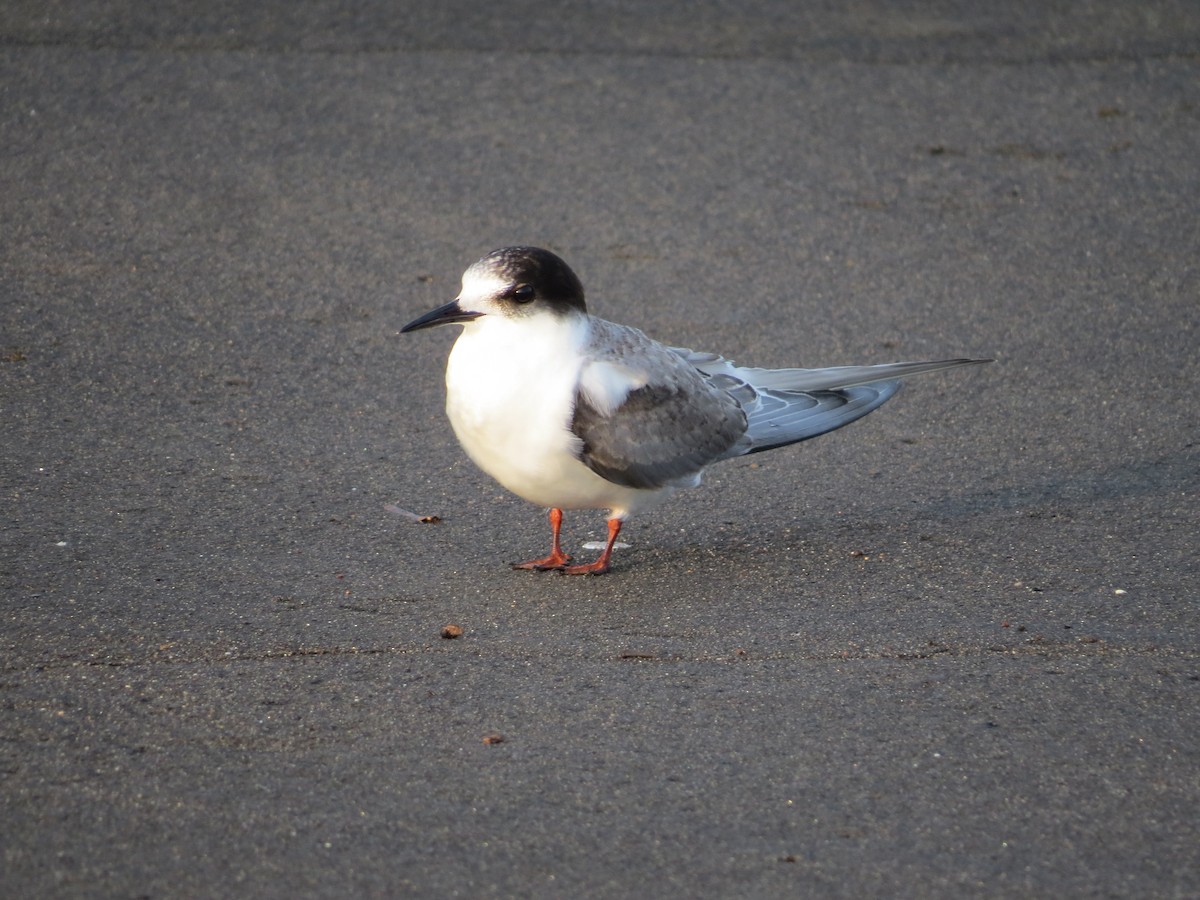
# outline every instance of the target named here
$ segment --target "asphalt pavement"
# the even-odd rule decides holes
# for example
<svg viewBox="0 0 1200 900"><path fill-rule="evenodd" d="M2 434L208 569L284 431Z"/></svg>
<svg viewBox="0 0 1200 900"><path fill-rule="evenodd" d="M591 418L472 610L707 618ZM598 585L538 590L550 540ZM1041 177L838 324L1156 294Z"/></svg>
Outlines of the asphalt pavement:
<svg viewBox="0 0 1200 900"><path fill-rule="evenodd" d="M1200 8L1188 3L864 4L796 11L791 3L606 4L44 4L20 1L0 7L0 485L0 892L6 897L1200 897L1200 252ZM442 413L442 371L454 328L397 336L404 322L456 295L461 270L487 251L514 242L548 246L583 278L592 311L666 340L760 366L818 366L986 355L994 365L918 378L867 419L813 442L715 467L704 484L629 522L611 575L593 579L510 571L507 564L547 550L545 513L504 492L464 458ZM603 513L567 513L568 546L604 537Z"/></svg>

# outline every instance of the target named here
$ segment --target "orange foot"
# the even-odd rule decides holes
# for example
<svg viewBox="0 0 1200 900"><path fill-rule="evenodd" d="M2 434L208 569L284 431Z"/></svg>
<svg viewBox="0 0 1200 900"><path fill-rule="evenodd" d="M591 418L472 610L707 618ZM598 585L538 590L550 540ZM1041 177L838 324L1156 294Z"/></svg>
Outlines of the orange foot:
<svg viewBox="0 0 1200 900"><path fill-rule="evenodd" d="M572 557L558 549L546 557L512 564L512 569L541 571L554 570L566 570L566 563L570 561Z"/></svg>
<svg viewBox="0 0 1200 900"><path fill-rule="evenodd" d="M616 518L608 519L608 539L604 550L599 557L592 563L574 566L562 567L560 571L568 575L601 575L610 572L610 562L614 544L621 528L621 520Z"/></svg>
<svg viewBox="0 0 1200 900"><path fill-rule="evenodd" d="M563 570L572 557L561 549L560 540L560 534L563 515L561 509L553 508L549 511L549 519L552 529L552 548L550 554L543 558L512 564L513 569L524 570L544 571L551 570Z"/></svg>
<svg viewBox="0 0 1200 900"><path fill-rule="evenodd" d="M608 560L603 556L592 563L579 565L562 567L558 570L567 575L600 575L608 573L611 567Z"/></svg>

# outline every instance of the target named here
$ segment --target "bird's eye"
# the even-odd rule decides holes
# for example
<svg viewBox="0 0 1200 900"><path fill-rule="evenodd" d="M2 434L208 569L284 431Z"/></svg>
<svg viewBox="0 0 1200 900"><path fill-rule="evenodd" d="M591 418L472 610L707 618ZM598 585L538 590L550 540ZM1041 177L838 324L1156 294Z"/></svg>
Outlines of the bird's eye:
<svg viewBox="0 0 1200 900"><path fill-rule="evenodd" d="M521 284L514 287L508 292L508 296L515 301L521 303L526 303L532 301L535 296L535 290L533 286L529 284Z"/></svg>

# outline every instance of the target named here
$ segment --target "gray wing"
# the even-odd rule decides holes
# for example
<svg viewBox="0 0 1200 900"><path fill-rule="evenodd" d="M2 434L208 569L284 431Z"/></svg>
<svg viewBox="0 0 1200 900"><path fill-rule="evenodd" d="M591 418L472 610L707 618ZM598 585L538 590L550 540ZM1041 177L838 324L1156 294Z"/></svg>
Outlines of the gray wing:
<svg viewBox="0 0 1200 900"><path fill-rule="evenodd" d="M570 428L580 441L577 457L601 477L626 487L653 489L694 479L707 464L724 457L746 432L747 417L736 400L667 348L645 337L642 332L594 319L593 357L602 360L609 359L644 376L646 383L631 390L615 408L607 411L592 401L585 389L578 390Z"/></svg>
<svg viewBox="0 0 1200 900"><path fill-rule="evenodd" d="M965 359L812 369L768 369L739 367L714 354L671 348L683 359L707 377L712 384L733 396L745 411L748 422L745 434L725 454L726 458L774 448L812 438L844 426L878 408L898 391L903 377L965 365L984 363L991 360Z"/></svg>
<svg viewBox="0 0 1200 900"><path fill-rule="evenodd" d="M893 396L902 387L899 379L831 391L793 392L770 390L756 390L754 400L745 406L748 422L746 433L731 455L740 455L763 451L813 438L845 426L875 410Z"/></svg>
<svg viewBox="0 0 1200 900"><path fill-rule="evenodd" d="M945 360L805 369L797 368L775 369L740 367L716 354L674 347L670 350L708 376L727 375L758 388L800 392L831 390L898 379L960 366L990 363L991 359L958 358Z"/></svg>

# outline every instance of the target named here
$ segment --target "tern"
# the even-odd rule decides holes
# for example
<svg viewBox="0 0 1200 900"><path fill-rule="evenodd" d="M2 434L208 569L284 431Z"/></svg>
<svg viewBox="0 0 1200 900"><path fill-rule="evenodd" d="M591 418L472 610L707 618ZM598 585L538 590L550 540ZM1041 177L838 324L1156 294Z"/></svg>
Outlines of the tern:
<svg viewBox="0 0 1200 900"><path fill-rule="evenodd" d="M718 355L663 345L636 329L589 315L581 281L561 257L538 247L516 246L494 250L466 269L458 297L403 326L401 334L448 323L464 326L448 357L446 412L459 442L476 465L510 491L548 510L553 542L548 556L513 564L513 568L593 575L609 572L614 545L625 519L683 487L699 485L703 471L712 463L803 441L847 425L879 407L897 392L904 377L992 360L960 359L812 369L771 369L740 367ZM564 509L608 509L606 546L596 561L574 566L559 542Z"/></svg>

